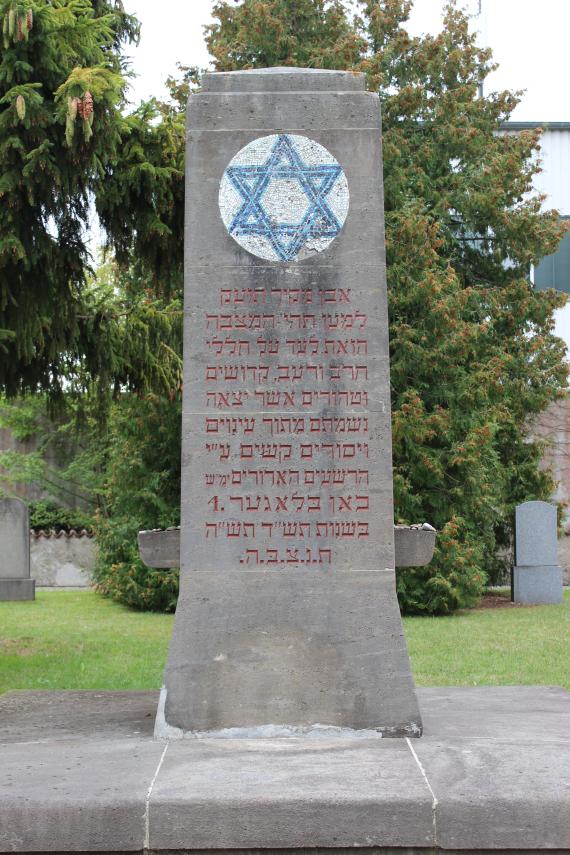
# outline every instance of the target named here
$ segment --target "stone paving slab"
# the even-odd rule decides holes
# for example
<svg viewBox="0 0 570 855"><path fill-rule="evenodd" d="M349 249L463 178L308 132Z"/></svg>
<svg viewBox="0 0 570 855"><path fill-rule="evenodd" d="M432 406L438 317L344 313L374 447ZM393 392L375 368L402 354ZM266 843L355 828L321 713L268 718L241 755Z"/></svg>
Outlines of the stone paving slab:
<svg viewBox="0 0 570 855"><path fill-rule="evenodd" d="M379 846L430 846L432 841L432 806L429 792L405 740L369 739L281 739L195 740L171 744L153 791L150 815L150 844L152 849L200 849L281 847L370 845Z"/></svg>
<svg viewBox="0 0 570 855"><path fill-rule="evenodd" d="M113 692L104 691L12 691L0 696L0 744L41 740L48 741L86 738L90 741L101 739L105 741L135 737L152 738L159 692L147 691Z"/></svg>
<svg viewBox="0 0 570 855"><path fill-rule="evenodd" d="M50 742L5 744L0 747L0 852L72 852L121 850L140 851L145 843L145 825L144 820L146 793L165 747L152 741L114 739L107 741L82 739Z"/></svg>
<svg viewBox="0 0 570 855"><path fill-rule="evenodd" d="M570 693L559 687L541 686L478 686L474 687L416 687L424 723L424 733L421 743L434 739L438 742L471 739L511 740L518 743L532 741L570 740Z"/></svg>
<svg viewBox="0 0 570 855"><path fill-rule="evenodd" d="M413 745L437 800L436 815L436 838L439 846L446 848L508 848L523 849L528 847L553 848L563 845L570 846L570 740L532 743L484 739L447 742L426 741Z"/></svg>
<svg viewBox="0 0 570 855"><path fill-rule="evenodd" d="M15 692L0 696L0 852L179 852L249 853L293 848L319 855L358 847L359 852L411 855L439 850L450 854L464 852L570 853L570 693L549 687L475 687L417 689L426 731L422 739L201 739L163 743L151 739L157 692Z"/></svg>

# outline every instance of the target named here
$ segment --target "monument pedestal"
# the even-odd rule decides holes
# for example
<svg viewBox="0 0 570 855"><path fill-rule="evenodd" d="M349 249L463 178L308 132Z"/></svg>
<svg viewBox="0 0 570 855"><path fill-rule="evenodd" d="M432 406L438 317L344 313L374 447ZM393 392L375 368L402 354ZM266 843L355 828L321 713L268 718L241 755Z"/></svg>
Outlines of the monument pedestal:
<svg viewBox="0 0 570 855"><path fill-rule="evenodd" d="M157 692L13 692L0 696L0 852L23 853L195 853L267 853L330 855L339 851L356 855L447 855L515 852L522 855L546 851L570 854L570 692L546 687L417 688L424 726L422 739L344 738L221 739L197 738L166 742L152 739Z"/></svg>
<svg viewBox="0 0 570 855"><path fill-rule="evenodd" d="M33 600L35 597L35 580L23 578L0 578L0 601L16 601Z"/></svg>
<svg viewBox="0 0 570 855"><path fill-rule="evenodd" d="M377 730L387 736L421 736L421 719L414 692L395 589L393 572L333 572L289 569L285 572L195 572L187 580L177 607L184 617L172 641L166 675L166 722L157 721L157 734L174 735L176 728L197 731L270 726L309 727L316 724L345 728Z"/></svg>

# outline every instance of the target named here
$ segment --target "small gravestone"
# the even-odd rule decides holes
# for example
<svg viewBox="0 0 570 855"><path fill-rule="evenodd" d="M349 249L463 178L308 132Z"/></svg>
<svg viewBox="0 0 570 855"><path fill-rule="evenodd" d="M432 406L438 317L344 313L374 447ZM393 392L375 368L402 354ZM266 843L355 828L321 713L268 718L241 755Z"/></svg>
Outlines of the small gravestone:
<svg viewBox="0 0 570 855"><path fill-rule="evenodd" d="M562 571L558 564L557 545L557 514L556 507L548 503L540 501L530 501L516 507L515 522L515 565L513 569L512 596L514 602L529 604L560 604L563 598Z"/></svg>
<svg viewBox="0 0 570 855"><path fill-rule="evenodd" d="M0 499L0 601L10 601L33 600L35 596L35 581L30 578L30 533L28 508L24 502L18 499Z"/></svg>

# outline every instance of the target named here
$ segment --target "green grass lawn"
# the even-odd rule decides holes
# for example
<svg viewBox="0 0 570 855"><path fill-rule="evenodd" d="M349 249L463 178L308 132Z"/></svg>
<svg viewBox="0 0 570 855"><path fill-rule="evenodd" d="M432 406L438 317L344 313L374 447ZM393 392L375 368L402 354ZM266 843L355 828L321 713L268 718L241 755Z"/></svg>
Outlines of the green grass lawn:
<svg viewBox="0 0 570 855"><path fill-rule="evenodd" d="M491 685L524 684L558 685L570 690L570 591L566 590L563 604L556 606L544 606L478 609L442 618L405 618L404 625L415 679L418 684L427 686L448 685Z"/></svg>
<svg viewBox="0 0 570 855"><path fill-rule="evenodd" d="M34 602L0 603L0 693L9 689L146 689L160 687L170 637L173 617L168 615L135 612L105 599L91 591L39 591Z"/></svg>
<svg viewBox="0 0 570 855"><path fill-rule="evenodd" d="M172 626L172 616L132 612L89 591L39 591L35 602L0 603L0 692L12 689L145 689L160 687ZM567 590L563 606L482 609L443 618L406 618L404 623L416 681L419 685L466 685L535 684L558 685L570 690L570 594Z"/></svg>

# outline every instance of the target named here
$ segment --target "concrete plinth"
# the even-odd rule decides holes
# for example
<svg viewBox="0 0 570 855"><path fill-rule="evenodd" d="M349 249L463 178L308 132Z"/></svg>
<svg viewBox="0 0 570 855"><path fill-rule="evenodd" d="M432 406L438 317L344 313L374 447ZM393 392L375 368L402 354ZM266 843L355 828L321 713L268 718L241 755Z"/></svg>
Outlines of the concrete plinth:
<svg viewBox="0 0 570 855"><path fill-rule="evenodd" d="M185 632L174 633L166 673L167 698L165 708L167 727L183 730L190 719L194 731L269 725L303 727L317 724L382 731L386 736L420 736L421 720L415 697L394 586L393 574L376 572L330 573L289 570L285 575L256 572L223 574L195 573L188 577L176 608L185 617Z"/></svg>
<svg viewBox="0 0 570 855"><path fill-rule="evenodd" d="M152 732L158 693L48 692L13 692L0 697L0 852L170 852L241 851L309 850L316 855L350 849L362 855L434 853L570 852L570 693L554 687L479 687L417 689L426 733L421 740L372 738L192 739L170 742L153 741Z"/></svg>
<svg viewBox="0 0 570 855"><path fill-rule="evenodd" d="M35 580L23 578L0 578L0 601L18 601L33 600L35 597Z"/></svg>

